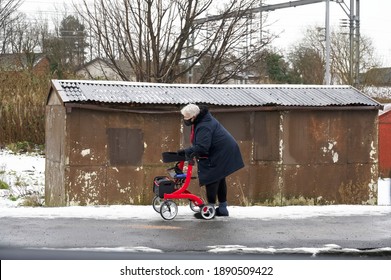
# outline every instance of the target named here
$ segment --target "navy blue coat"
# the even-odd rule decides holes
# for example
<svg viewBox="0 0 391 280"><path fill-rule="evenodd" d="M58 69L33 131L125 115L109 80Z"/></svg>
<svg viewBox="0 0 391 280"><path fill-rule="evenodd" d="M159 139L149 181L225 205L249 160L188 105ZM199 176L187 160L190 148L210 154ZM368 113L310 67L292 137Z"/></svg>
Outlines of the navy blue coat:
<svg viewBox="0 0 391 280"><path fill-rule="evenodd" d="M186 149L185 152L188 155L196 155L200 157L198 161L198 176L200 185L206 185L220 180L236 171L244 166L240 150L236 141L233 137L209 112L206 108L201 108L201 112L197 117L194 123L194 137L192 146Z"/></svg>

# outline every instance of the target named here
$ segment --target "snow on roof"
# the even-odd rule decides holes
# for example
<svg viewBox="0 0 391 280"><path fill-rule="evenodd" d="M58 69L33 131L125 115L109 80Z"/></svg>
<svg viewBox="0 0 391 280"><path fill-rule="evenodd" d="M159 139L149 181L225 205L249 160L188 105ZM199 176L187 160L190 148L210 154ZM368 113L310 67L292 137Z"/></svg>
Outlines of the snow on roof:
<svg viewBox="0 0 391 280"><path fill-rule="evenodd" d="M386 103L388 104L384 104L384 106L382 110L379 110L379 115L382 115L390 111L391 111L391 103Z"/></svg>

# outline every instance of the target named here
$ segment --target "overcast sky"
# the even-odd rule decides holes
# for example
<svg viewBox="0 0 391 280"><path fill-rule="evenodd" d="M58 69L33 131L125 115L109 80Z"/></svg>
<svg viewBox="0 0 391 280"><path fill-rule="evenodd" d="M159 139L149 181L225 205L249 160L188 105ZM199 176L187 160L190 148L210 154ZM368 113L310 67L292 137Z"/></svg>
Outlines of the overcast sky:
<svg viewBox="0 0 391 280"><path fill-rule="evenodd" d="M391 67L391 0L360 0L360 33L372 39L378 57L385 67ZM273 29L278 33L283 32L280 37L274 44L286 49L293 43L302 38L303 33L307 27L317 25L324 26L325 22L326 6L325 2L303 6L277 10L269 13L269 21L274 22ZM348 17L339 4L335 2L330 2L330 24L331 28L338 28L342 19L348 19ZM266 0L268 4L274 4L288 2L284 0ZM349 8L350 0L344 0Z"/></svg>
<svg viewBox="0 0 391 280"><path fill-rule="evenodd" d="M272 27L272 31L281 35L274 42L275 47L284 51L288 51L290 46L302 38L303 34L307 27L312 26L324 26L325 22L325 2L303 6L283 9L270 12L268 17L269 23L273 23ZM360 0L360 30L362 34L371 38L376 51L376 55L384 67L391 67L391 18L390 14L391 8L391 0ZM79 0L25 0L22 9L30 18L35 15L37 10L42 11L44 15L52 15L57 10L63 10L64 3L74 2ZM338 3L330 1L330 22L331 28L337 28L340 24L340 19L348 19L347 15ZM287 0L265 0L267 4L274 4L288 2ZM344 0L349 8L350 0Z"/></svg>

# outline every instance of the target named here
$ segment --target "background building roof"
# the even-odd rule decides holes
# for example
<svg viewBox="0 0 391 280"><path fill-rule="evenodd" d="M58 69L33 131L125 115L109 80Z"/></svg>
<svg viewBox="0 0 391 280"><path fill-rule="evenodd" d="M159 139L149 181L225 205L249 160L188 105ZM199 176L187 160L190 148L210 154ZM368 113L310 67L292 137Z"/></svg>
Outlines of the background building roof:
<svg viewBox="0 0 391 280"><path fill-rule="evenodd" d="M110 103L166 104L178 105L192 103L226 106L320 106L374 106L381 109L382 105L356 89L350 86L284 85L223 85L187 84L163 84L124 82L102 81L71 80L52 80L52 85L56 90L64 103L70 102L83 103L93 102Z"/></svg>

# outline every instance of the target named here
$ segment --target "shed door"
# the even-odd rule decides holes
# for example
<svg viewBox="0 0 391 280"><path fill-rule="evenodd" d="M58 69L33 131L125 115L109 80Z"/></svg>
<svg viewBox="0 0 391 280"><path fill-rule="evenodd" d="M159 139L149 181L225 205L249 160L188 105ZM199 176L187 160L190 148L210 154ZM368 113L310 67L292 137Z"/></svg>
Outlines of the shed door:
<svg viewBox="0 0 391 280"><path fill-rule="evenodd" d="M143 137L141 129L117 128L108 128L107 131L108 141L108 145L109 157L110 165L131 165L136 166L141 164L144 146L143 145Z"/></svg>

